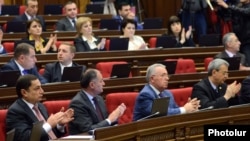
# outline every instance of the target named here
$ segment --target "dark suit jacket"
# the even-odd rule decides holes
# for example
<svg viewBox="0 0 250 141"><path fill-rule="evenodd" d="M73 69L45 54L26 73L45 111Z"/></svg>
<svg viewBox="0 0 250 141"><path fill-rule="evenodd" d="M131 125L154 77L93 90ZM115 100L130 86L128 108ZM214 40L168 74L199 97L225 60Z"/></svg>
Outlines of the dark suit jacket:
<svg viewBox="0 0 250 141"><path fill-rule="evenodd" d="M239 100L240 104L250 103L250 76L248 76L242 81L242 85L239 97Z"/></svg>
<svg viewBox="0 0 250 141"><path fill-rule="evenodd" d="M38 120L36 116L33 112L24 101L20 98L16 100L8 109L6 120L6 130L7 132L15 128L15 141L29 141L30 136L32 127L33 127L33 123L38 122ZM41 113L47 121L48 115L46 108L40 103L38 103L38 107ZM40 141L49 141L48 134L43 130ZM55 127L53 130L56 136L59 137L66 133L60 133Z"/></svg>
<svg viewBox="0 0 250 141"><path fill-rule="evenodd" d="M28 21L28 19L25 13L24 14L17 16L13 19L13 21L17 21L26 22ZM36 18L40 20L43 31L46 31L46 27L44 18L42 16L36 15Z"/></svg>
<svg viewBox="0 0 250 141"><path fill-rule="evenodd" d="M87 132L96 128L104 127L109 126L109 124L106 120L101 120L99 119L95 109L93 105L85 93L81 90L82 91L78 92L76 96L72 99L69 107L74 109L74 119L73 121L69 123L69 132L71 135L76 134ZM109 116L108 115L104 101L102 97L101 96L97 96L97 100L99 104L102 114L104 117L104 119L105 119Z"/></svg>
<svg viewBox="0 0 250 141"><path fill-rule="evenodd" d="M200 109L209 107L210 106L214 106L214 108L224 108L233 105L239 104L237 95L235 98L231 98L230 100L226 101L227 100L223 97L226 91L227 87L227 85L225 84L220 85L218 88L218 94L211 85L208 78L204 78L206 79L203 79L199 82L193 86L192 95L191 93L191 98L198 98L200 101L200 105L201 105Z"/></svg>
<svg viewBox="0 0 250 141"><path fill-rule="evenodd" d="M15 59L11 59L8 63L2 66L1 71L8 71L15 70L19 70L18 66L17 65L14 60ZM37 76L41 83L43 84L47 83L47 80L40 75L37 70L36 66L35 65L32 69L28 70L29 75L30 74L34 74L33 75Z"/></svg>
<svg viewBox="0 0 250 141"><path fill-rule="evenodd" d="M84 41L81 36L78 36L78 37L74 39L74 44L76 48L76 52L80 52L91 51L100 51L96 48L92 50L91 50L89 45L88 45L87 41ZM95 42L96 46L101 42L101 38L95 36L95 38L98 40ZM103 50L105 50L104 48Z"/></svg>
<svg viewBox="0 0 250 141"><path fill-rule="evenodd" d="M41 37L44 41L43 44L44 48L48 42L48 39ZM50 49L46 52L49 53L57 53L57 51L53 51L52 47L50 47ZM28 40L29 42L29 37L25 37L27 38L22 38L22 40L27 41ZM40 50L38 51L35 49L36 54L41 54L41 51ZM35 46L34 45L34 47L35 47Z"/></svg>
<svg viewBox="0 0 250 141"><path fill-rule="evenodd" d="M240 60L241 65L248 66L245 55L239 52L237 52L236 55L236 57L241 57L241 62ZM227 51L223 51L221 52L214 57L215 58L228 58L229 57L227 53L225 52Z"/></svg>
<svg viewBox="0 0 250 141"><path fill-rule="evenodd" d="M65 18L60 19L56 24L56 30L61 31L76 31L76 29L73 25L72 27L71 21L69 21L69 19L65 17Z"/></svg>
<svg viewBox="0 0 250 141"><path fill-rule="evenodd" d="M142 90L140 92L137 98L136 99L134 110L133 119L135 121L150 115L151 113L152 106L153 102L154 99L158 98L158 94L155 93L155 92L149 84L146 84ZM163 97L170 97L169 105L168 110L168 115L173 115L178 114L180 113L180 109L178 105L177 105L175 101L172 93L168 90L165 90L161 93L165 96Z"/></svg>
<svg viewBox="0 0 250 141"><path fill-rule="evenodd" d="M47 81L48 82L61 82L61 76L62 78L60 63L58 62L54 62L56 63L49 63L45 65L45 70L43 76ZM79 64L73 62L72 66L79 66ZM83 71L87 70L86 69L86 66L83 66Z"/></svg>

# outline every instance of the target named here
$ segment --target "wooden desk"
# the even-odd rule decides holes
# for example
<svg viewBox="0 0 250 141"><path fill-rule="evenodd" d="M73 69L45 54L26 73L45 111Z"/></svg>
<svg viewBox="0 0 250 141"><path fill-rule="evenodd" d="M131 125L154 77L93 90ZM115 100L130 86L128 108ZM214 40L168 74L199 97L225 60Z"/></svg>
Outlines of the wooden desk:
<svg viewBox="0 0 250 141"><path fill-rule="evenodd" d="M74 60L75 62L80 64L85 65L88 67L94 68L96 63L100 62L115 61L126 61L132 65L132 70L133 76L140 76L140 66L147 66L158 61L167 59L190 58L195 60L195 63L202 63L203 65L204 58L213 56L224 49L223 47L212 47L202 48L196 47L198 48L182 48L160 49L147 50L125 51L112 51L90 52L86 52L76 53ZM40 68L47 63L54 62L58 61L57 60L56 54L47 54L43 55L40 54L36 55L37 59L38 60L36 64L38 68ZM12 56L1 56L0 59L0 66L4 64L10 60Z"/></svg>
<svg viewBox="0 0 250 141"><path fill-rule="evenodd" d="M165 28L162 29L152 29L138 30L136 31L136 35L142 36L146 42L150 37L159 36L160 36L167 31L166 30ZM50 37L50 34L54 34L56 33L59 41L73 41L76 36L76 32L43 32L42 36L47 38ZM94 30L93 33L98 36L108 38L117 37L121 36L121 32L118 30ZM26 37L26 33L4 33L2 42L12 42L18 40L19 40Z"/></svg>
<svg viewBox="0 0 250 141"><path fill-rule="evenodd" d="M101 94L104 98L105 100L106 95L113 92L130 92L134 91L138 92L143 88L146 83L146 80L144 76L140 76L142 77L123 78L119 79L113 79L105 80L105 84L103 93ZM64 82L60 83L56 83L46 84L42 86L45 92L43 96L44 100L49 100L68 99L72 99L79 90L80 92L80 83L78 82ZM204 78L207 77L207 73L198 73L194 74L184 74L172 75L169 80L168 89L184 87L188 87L192 86L199 81ZM1 92L0 99L1 103L0 104L0 109L6 108L7 107L17 99L17 97L16 92L14 87L10 87L6 88L0 88L0 94ZM233 71L229 72L229 79L225 82L230 83L236 80L240 83L246 76L250 75L250 71Z"/></svg>
<svg viewBox="0 0 250 141"><path fill-rule="evenodd" d="M186 141L203 140L203 129L204 125L211 124L236 125L234 124L241 125L249 125L250 121L250 106L230 108L217 109L206 111L197 112L188 114L184 114L172 116L168 116L157 118L150 119L138 122L134 122L127 124L101 129L97 129L95 132L95 139L102 141L120 140L127 141L156 141L171 140Z"/></svg>
<svg viewBox="0 0 250 141"><path fill-rule="evenodd" d="M46 30L49 31L53 31L54 26L58 20L59 20L65 17L64 15L40 15L44 18L46 25ZM100 23L100 19L111 19L112 17L112 15L110 14L78 14L77 18L78 17L90 17L92 19L93 23L93 27L97 28L99 23ZM2 25L6 23L8 21L9 21L13 20L15 16L0 16L0 25Z"/></svg>

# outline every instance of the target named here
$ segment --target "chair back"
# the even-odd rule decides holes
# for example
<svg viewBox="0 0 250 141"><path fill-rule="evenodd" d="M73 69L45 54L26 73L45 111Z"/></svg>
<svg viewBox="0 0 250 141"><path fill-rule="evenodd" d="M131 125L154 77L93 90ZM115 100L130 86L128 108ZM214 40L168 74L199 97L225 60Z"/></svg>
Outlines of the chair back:
<svg viewBox="0 0 250 141"><path fill-rule="evenodd" d="M118 123L119 124L129 123L132 122L133 118L134 104L135 106L136 97L137 97L139 93L137 92L119 92L115 93L111 93L107 94L106 99L106 105L108 112L109 113L110 113L116 109L121 103L124 103L126 106L127 107L123 115L119 118Z"/></svg>
<svg viewBox="0 0 250 141"><path fill-rule="evenodd" d="M198 72L196 70L195 63L193 59L178 59L176 69L175 74L190 73L194 73Z"/></svg>
<svg viewBox="0 0 250 141"><path fill-rule="evenodd" d="M149 47L152 48L156 48L156 44L157 38L155 37L151 37L149 40Z"/></svg>
<svg viewBox="0 0 250 141"><path fill-rule="evenodd" d="M0 112L0 139L4 141L5 141L6 137L6 121L7 109L1 109Z"/></svg>
<svg viewBox="0 0 250 141"><path fill-rule="evenodd" d="M112 62L100 62L96 64L96 69L98 69L101 73L104 79L105 78L110 78L111 76L112 69L114 64L127 64L127 62L123 61L114 61Z"/></svg>
<svg viewBox="0 0 250 141"><path fill-rule="evenodd" d="M170 89L170 90L172 93L174 97L175 101L178 105L178 106L182 107L183 106L187 103L189 97L191 97L192 89L192 87L184 87L186 88L182 88Z"/></svg>
<svg viewBox="0 0 250 141"><path fill-rule="evenodd" d="M205 71L209 70L208 69L208 67L209 63L213 60L213 57L208 57L204 59L204 63Z"/></svg>

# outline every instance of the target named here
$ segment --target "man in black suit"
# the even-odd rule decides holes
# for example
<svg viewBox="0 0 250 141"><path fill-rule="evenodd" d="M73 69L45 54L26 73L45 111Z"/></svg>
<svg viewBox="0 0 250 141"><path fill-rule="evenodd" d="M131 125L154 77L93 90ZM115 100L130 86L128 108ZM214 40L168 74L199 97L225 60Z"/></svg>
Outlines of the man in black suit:
<svg viewBox="0 0 250 141"><path fill-rule="evenodd" d="M74 46L69 43L65 42L64 42L62 43L61 43L58 49L57 57L58 61L58 62L53 63L49 63L45 65L45 70L43 76L48 82L61 82L61 79L64 67L70 67L79 66L79 64L73 62L73 59L75 55L76 50ZM86 69L86 66L83 65L83 71L87 70Z"/></svg>
<svg viewBox="0 0 250 141"><path fill-rule="evenodd" d="M214 58L224 58L239 57L241 58L239 70L250 70L250 66L249 68L248 66L245 55L239 52L241 43L238 39L235 33L228 33L224 35L222 41L225 48L225 50L217 54Z"/></svg>
<svg viewBox="0 0 250 141"><path fill-rule="evenodd" d="M210 62L208 66L208 77L205 78L193 86L193 90L191 96L191 98L196 98L201 101L200 102L201 107L199 108L206 108L212 106L215 108L222 108L227 107L233 105L239 104L237 94L241 88L241 84L235 81L232 83L228 85L225 82L228 77L228 68L229 64L225 60L217 58Z"/></svg>
<svg viewBox="0 0 250 141"><path fill-rule="evenodd" d="M1 67L1 71L5 71L20 70L21 74L23 75L28 74L32 74L38 77L38 78L42 84L48 83L47 82L47 80L38 73L37 68L35 64L37 60L35 52L34 47L27 43L21 43L19 44L18 44L14 52L14 58L13 58L6 64Z"/></svg>
<svg viewBox="0 0 250 141"><path fill-rule="evenodd" d="M69 130L70 134L78 134L90 131L91 130L102 127L106 127L112 125L123 114L126 108L126 106L122 102L109 116L103 99L99 94L103 92L103 87L105 84L103 80L103 78L101 74L98 70L94 69L88 69L82 75L80 83L82 88L82 90L72 99L69 107L73 109L74 109L75 116L74 114L74 119L73 121L69 123Z"/></svg>
<svg viewBox="0 0 250 141"><path fill-rule="evenodd" d="M70 1L66 3L64 7L64 10L66 17L63 18L58 21L56 25L56 30L61 31L76 31L76 27L77 15L77 6L75 2Z"/></svg>
<svg viewBox="0 0 250 141"><path fill-rule="evenodd" d="M61 110L49 116L47 111L44 105L40 102L42 98L44 92L41 86L40 82L36 76L28 74L20 77L17 81L16 86L16 90L18 98L8 109L6 120L6 130L7 132L15 128L15 134L14 141L29 141L31 134L31 130L34 123L39 121L44 120L42 132L41 137L39 141L47 141L50 139L55 139L65 134L65 125L69 122L73 120L74 113L73 109L69 109L64 112L63 106Z"/></svg>
<svg viewBox="0 0 250 141"><path fill-rule="evenodd" d="M38 0L25 0L26 9L24 14L18 16L13 19L13 21L17 21L26 22L32 19L36 18L40 20L42 27L43 31L46 31L46 27L44 18L41 16L37 15L38 9Z"/></svg>

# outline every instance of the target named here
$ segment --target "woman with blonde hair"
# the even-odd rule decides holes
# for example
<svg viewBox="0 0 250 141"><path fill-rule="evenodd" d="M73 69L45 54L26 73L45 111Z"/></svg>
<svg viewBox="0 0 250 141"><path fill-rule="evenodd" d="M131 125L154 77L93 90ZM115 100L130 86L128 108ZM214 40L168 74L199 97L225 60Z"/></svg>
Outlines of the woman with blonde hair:
<svg viewBox="0 0 250 141"><path fill-rule="evenodd" d="M102 39L98 37L93 35L92 28L92 19L88 17L80 17L79 19L78 17L76 24L77 36L74 40L74 44L77 52L92 51L98 51L105 50L104 46L105 46L106 39L104 38Z"/></svg>

